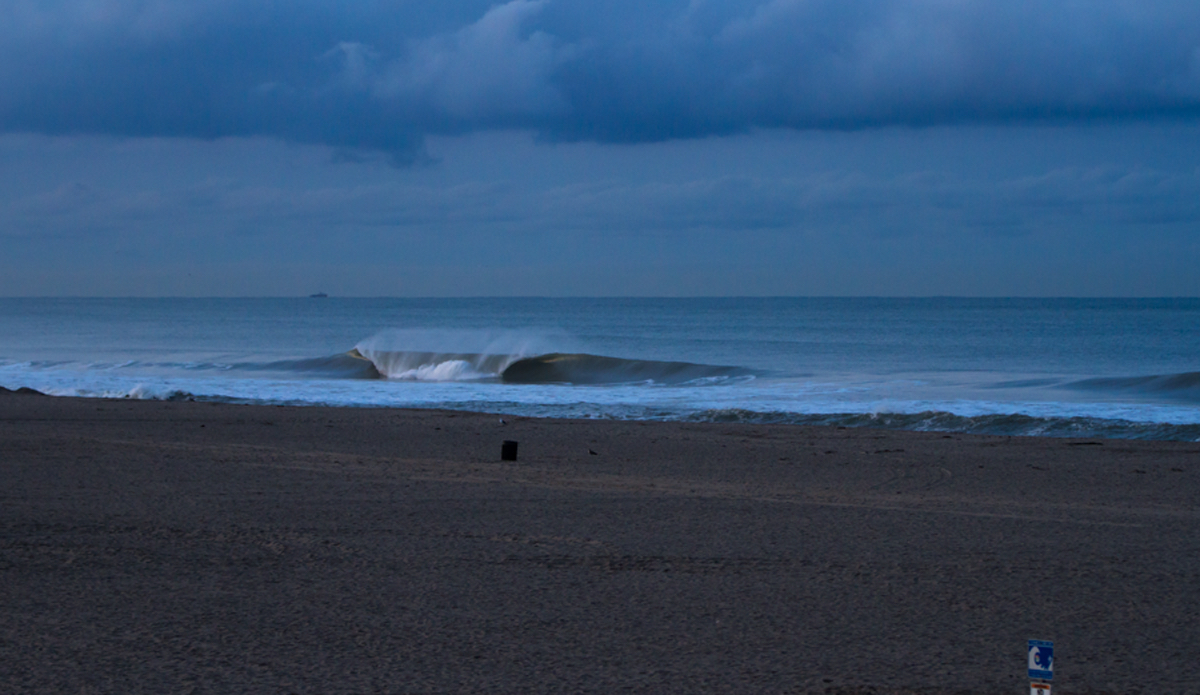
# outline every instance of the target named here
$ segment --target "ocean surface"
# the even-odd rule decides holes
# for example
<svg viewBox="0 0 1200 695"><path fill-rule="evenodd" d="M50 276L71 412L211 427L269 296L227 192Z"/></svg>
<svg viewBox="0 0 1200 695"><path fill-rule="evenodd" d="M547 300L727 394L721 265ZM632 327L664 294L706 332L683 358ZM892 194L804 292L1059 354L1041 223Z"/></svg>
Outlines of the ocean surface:
<svg viewBox="0 0 1200 695"><path fill-rule="evenodd" d="M288 298L284 299L0 299L0 387L29 387L54 395L199 400L245 403L442 408L550 417L819 424L939 431L1200 441L1200 299L994 299L742 298L718 299L396 299Z"/></svg>

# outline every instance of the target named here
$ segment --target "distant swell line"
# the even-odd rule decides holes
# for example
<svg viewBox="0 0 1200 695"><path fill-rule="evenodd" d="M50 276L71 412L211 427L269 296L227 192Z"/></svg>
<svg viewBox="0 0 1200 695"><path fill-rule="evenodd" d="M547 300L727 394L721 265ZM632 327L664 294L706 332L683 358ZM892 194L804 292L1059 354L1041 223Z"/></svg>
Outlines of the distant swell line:
<svg viewBox="0 0 1200 695"><path fill-rule="evenodd" d="M1200 372L1185 372L1175 374L1121 377L1092 378L1074 382L1068 385L1078 389L1098 391L1142 393L1192 401L1200 401Z"/></svg>

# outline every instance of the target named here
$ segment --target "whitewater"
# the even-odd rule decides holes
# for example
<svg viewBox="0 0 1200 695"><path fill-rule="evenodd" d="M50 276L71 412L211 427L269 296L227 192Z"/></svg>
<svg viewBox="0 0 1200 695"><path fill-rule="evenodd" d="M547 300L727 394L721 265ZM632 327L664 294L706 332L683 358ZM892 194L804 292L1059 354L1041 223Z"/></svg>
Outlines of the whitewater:
<svg viewBox="0 0 1200 695"><path fill-rule="evenodd" d="M0 386L59 395L118 398L190 399L240 403L445 408L532 416L808 424L1047 436L1093 436L1200 441L1200 299L876 299L800 298L660 299L360 299L338 298L238 299L22 299L0 299Z"/></svg>

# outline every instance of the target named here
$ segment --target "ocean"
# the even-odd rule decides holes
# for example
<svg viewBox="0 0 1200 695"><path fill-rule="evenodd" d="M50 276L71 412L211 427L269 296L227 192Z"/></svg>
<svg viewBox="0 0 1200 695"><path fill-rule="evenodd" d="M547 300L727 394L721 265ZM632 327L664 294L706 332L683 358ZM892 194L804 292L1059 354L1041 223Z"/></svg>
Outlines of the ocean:
<svg viewBox="0 0 1200 695"><path fill-rule="evenodd" d="M28 387L54 395L275 404L444 408L544 417L815 424L975 433L1200 441L1200 299L751 298L609 299L564 298L382 299L316 297L268 299L0 299L0 387Z"/></svg>

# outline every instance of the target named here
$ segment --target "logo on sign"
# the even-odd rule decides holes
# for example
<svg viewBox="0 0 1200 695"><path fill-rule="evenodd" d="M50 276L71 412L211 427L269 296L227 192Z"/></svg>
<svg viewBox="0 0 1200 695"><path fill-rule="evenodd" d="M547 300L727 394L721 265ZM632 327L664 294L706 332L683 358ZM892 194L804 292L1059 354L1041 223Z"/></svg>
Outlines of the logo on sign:
<svg viewBox="0 0 1200 695"><path fill-rule="evenodd" d="M1028 677L1036 679L1051 680L1053 676L1053 642L1038 640L1028 640Z"/></svg>

